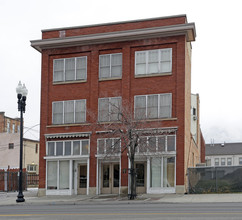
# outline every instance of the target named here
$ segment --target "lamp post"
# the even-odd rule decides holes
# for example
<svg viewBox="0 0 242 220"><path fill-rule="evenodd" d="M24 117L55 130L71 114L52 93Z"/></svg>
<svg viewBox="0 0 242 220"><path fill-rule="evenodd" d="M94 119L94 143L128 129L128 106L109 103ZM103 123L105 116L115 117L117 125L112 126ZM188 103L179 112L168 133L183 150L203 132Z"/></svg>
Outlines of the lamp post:
<svg viewBox="0 0 242 220"><path fill-rule="evenodd" d="M19 174L19 178L18 195L16 201L17 202L23 202L25 201L24 196L22 190L22 167L23 149L23 113L25 113L26 99L26 98L28 91L24 83L22 86L21 82L20 80L16 90L18 101L18 111L20 111L20 155Z"/></svg>

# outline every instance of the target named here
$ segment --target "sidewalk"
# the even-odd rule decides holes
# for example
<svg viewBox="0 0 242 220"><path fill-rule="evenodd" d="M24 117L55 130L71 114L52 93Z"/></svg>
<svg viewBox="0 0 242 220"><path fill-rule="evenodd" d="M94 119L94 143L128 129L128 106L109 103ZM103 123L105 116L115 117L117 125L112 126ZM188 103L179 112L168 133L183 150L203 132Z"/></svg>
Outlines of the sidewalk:
<svg viewBox="0 0 242 220"><path fill-rule="evenodd" d="M128 200L127 196L123 197L116 195L96 195L92 196L84 195L62 196L51 196L37 197L38 189L31 189L23 192L25 200L25 203L16 203L16 199L18 194L17 192L0 192L0 206L5 205L48 205L67 204L71 205L72 204L85 204L92 203L99 204L97 203L103 204L124 203L122 204L135 203L201 203L236 202L242 202L242 193L226 194L187 194L189 195L167 194L156 195L146 194L138 195L136 200Z"/></svg>

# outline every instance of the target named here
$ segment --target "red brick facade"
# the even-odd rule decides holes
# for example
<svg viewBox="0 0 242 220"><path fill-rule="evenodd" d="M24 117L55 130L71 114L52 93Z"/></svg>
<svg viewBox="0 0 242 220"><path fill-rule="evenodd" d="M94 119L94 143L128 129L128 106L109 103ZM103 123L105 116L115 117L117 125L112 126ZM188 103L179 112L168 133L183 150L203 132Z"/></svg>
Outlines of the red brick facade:
<svg viewBox="0 0 242 220"><path fill-rule="evenodd" d="M189 154L186 143L191 138L190 133L190 115L191 71L190 48L187 36L187 30L183 30L175 34L171 31L159 37L147 37L135 39L122 40L113 40L113 42L103 43L89 43L85 45L66 46L50 47L38 45L40 41L36 43L32 41L32 46L42 52L41 101L40 153L39 180L39 188L46 188L46 161L44 158L46 155L46 141L45 134L51 134L81 132L88 132L92 131L92 123L96 123L96 119L88 114L86 116L86 122L82 124L60 125L52 125L52 101L59 101L86 99L86 107L88 112L92 112L97 118L98 112L98 98L121 96L124 103L128 102L134 110L134 96L137 95L172 93L172 117L167 119L150 120L146 123L149 128L162 127L166 128L173 127L177 128L176 137L176 186L184 186L186 179L186 151ZM176 26L187 24L186 15L170 17L109 24L88 26L84 27L77 27L54 30L44 30L42 36L43 42L47 39L59 39L59 31L65 31L65 38L81 36L90 36L107 33L123 32L133 30L166 27L178 27ZM135 52L139 51L165 48L172 48L172 75L163 75L140 77L135 77ZM53 83L53 59L76 57L79 56L87 56L87 80L83 82L61 83ZM122 78L114 80L99 80L99 54L122 53ZM97 136L93 131L90 137L90 154L89 187L96 187L97 171L96 157L97 141ZM128 186L128 173L122 173L121 186ZM125 153L122 156L122 165L121 170L128 168L128 159ZM196 158L200 158L199 154Z"/></svg>

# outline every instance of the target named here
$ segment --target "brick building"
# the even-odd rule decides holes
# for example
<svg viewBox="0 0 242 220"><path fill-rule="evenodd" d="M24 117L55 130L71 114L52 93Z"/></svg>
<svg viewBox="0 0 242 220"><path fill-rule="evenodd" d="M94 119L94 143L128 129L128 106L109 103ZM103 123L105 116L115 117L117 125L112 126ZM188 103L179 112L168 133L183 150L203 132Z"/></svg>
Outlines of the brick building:
<svg viewBox="0 0 242 220"><path fill-rule="evenodd" d="M141 120L144 124L143 130L155 130L159 132L151 137L144 134L148 149L152 138L155 151L138 150L135 158L137 175L137 190L141 193L182 193L186 192L187 176L187 168L201 162L201 154L203 146L200 141L201 137L199 122L199 99L197 95L191 109L191 42L196 40L195 23L188 23L185 15L85 26L42 30L42 40L32 40L30 45L42 54L40 152L40 173L39 194L56 195L84 194L127 193L129 184L128 169L130 165L126 151L107 157L107 149L117 143L121 145L117 136L107 138L104 134L109 123L118 123L117 114L109 115L109 111L115 106L129 105L132 110L132 121ZM138 117L140 113L144 114L142 118Z"/></svg>
<svg viewBox="0 0 242 220"><path fill-rule="evenodd" d="M3 132L10 133L18 133L20 128L20 118L12 118L5 116L5 112L0 112L0 133L5 133Z"/></svg>

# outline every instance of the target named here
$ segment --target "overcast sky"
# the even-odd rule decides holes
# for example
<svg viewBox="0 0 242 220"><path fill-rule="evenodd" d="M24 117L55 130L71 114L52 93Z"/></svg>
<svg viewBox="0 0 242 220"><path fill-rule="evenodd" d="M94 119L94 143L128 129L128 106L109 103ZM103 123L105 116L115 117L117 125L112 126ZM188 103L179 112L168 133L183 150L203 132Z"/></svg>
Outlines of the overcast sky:
<svg viewBox="0 0 242 220"><path fill-rule="evenodd" d="M1 98L0 105L0 111L4 111L6 116L13 117L20 117L17 108L17 99L15 90L19 80L25 83L29 93L27 99L26 113L24 114L25 126L25 137L33 139L39 139L40 91L41 57L39 52L30 47L30 40L41 39L41 30L52 28L75 26L132 20L175 15L186 14L189 22L195 22L197 35L196 41L192 43L192 93L199 93L201 108L201 126L206 142L235 142L242 141L242 103L241 99L242 89L242 70L241 66L242 60L242 28L241 23L242 17L240 0L225 1L221 0L171 0L167 1L155 0L144 1L136 0L124 0L120 1L108 0L10 0L0 0L0 94Z"/></svg>

